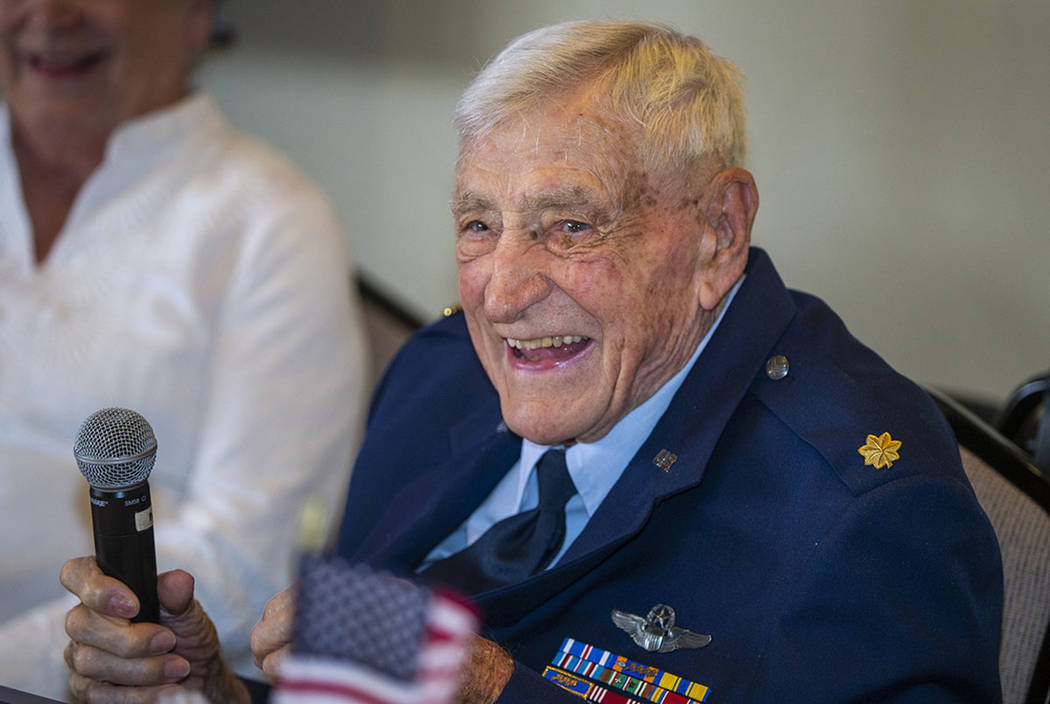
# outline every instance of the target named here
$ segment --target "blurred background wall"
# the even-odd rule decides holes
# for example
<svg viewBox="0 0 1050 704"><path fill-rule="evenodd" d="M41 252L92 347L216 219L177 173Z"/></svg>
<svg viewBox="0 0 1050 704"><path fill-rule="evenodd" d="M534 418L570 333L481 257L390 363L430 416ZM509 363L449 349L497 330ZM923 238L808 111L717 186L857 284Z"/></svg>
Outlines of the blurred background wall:
<svg viewBox="0 0 1050 704"><path fill-rule="evenodd" d="M762 194L754 241L771 252L788 284L818 294L842 314L852 331L905 373L924 382L998 401L1026 377L1050 366L1050 4L1038 0L391 0L227 0L222 13L236 31L236 41L202 65L200 79L240 128L255 133L285 151L330 193L341 212L360 270L409 311L429 320L457 296L449 204L456 145L449 118L456 99L475 71L510 39L537 26L567 19L648 17L698 36L742 67L748 78L752 169Z"/></svg>

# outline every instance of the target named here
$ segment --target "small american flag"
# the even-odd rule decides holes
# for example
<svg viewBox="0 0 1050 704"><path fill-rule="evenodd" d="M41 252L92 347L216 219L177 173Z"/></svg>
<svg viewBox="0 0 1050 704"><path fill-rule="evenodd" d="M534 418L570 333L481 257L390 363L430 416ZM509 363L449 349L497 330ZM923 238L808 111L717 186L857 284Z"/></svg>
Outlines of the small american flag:
<svg viewBox="0 0 1050 704"><path fill-rule="evenodd" d="M292 652L284 662L270 702L274 704L446 704L455 694L470 637L478 625L476 612L450 593L431 590L335 557L308 557L303 561Z"/></svg>

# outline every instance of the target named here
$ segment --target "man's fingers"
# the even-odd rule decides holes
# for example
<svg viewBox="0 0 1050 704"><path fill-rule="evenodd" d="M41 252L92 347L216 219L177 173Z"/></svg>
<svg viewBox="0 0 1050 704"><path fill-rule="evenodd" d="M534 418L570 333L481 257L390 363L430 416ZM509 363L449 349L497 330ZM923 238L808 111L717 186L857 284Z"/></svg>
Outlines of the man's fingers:
<svg viewBox="0 0 1050 704"><path fill-rule="evenodd" d="M295 585L280 592L269 600L264 610L263 620L275 618L284 618L290 615L295 610L297 591Z"/></svg>
<svg viewBox="0 0 1050 704"><path fill-rule="evenodd" d="M172 654L151 657L133 658L120 657L91 646L73 641L66 650L66 659L73 672L83 677L119 685L146 686L155 686L177 682L189 674L190 664L185 658Z"/></svg>
<svg viewBox="0 0 1050 704"><path fill-rule="evenodd" d="M90 704L142 704L155 702L160 695L165 692L179 692L183 689L175 685L165 685L143 688L126 688L82 676L74 672L69 677L69 688L75 701Z"/></svg>
<svg viewBox="0 0 1050 704"><path fill-rule="evenodd" d="M250 641L254 662L269 680L274 681L281 662L290 650L297 594L297 590L294 585L274 596L267 604L262 617L251 632Z"/></svg>
<svg viewBox="0 0 1050 704"><path fill-rule="evenodd" d="M160 693L180 682L199 681L207 684L213 679L220 684L227 671L218 658L219 642L214 626L194 597L194 579L187 573L178 569L158 576L157 592L161 607L160 624L130 622L128 618L138 612L138 601L127 587L102 573L93 558L79 558L66 562L59 576L64 586L82 601L67 614L66 629L72 640L63 655L71 671L70 687L77 700L87 702L153 702Z"/></svg>
<svg viewBox="0 0 1050 704"><path fill-rule="evenodd" d="M254 661L257 666L269 675L264 664L265 660L276 651L286 650L290 647L291 637L291 624L274 624L272 628L262 621L253 629L250 638L250 643Z"/></svg>
<svg viewBox="0 0 1050 704"><path fill-rule="evenodd" d="M284 646L291 641L294 624L296 593L295 587L291 587L277 594L267 603L262 617L253 629L250 635L250 644L254 657L256 665L262 669L262 661L271 652Z"/></svg>
<svg viewBox="0 0 1050 704"><path fill-rule="evenodd" d="M124 618L130 618L139 612L139 602L133 592L118 580L104 575L92 556L70 559L63 565L60 572L60 581L65 588L79 598L87 607L106 615Z"/></svg>
<svg viewBox="0 0 1050 704"><path fill-rule="evenodd" d="M271 652L263 658L261 663L257 661L257 665L263 672L267 679L272 682L276 681L281 664L291 651L291 644L287 644L282 647Z"/></svg>
<svg viewBox="0 0 1050 704"><path fill-rule="evenodd" d="M175 645L176 640L174 634L168 629L157 624L145 623L129 624L127 620L104 616L81 605L76 606L67 613L65 626L67 634L75 641L88 645L121 657L140 657L165 653L171 650Z"/></svg>

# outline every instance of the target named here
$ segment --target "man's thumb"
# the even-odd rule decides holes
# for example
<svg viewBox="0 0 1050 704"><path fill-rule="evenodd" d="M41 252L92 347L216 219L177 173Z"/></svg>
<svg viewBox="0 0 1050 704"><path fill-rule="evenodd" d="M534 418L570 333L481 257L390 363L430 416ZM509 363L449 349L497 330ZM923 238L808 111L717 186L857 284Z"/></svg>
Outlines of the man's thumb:
<svg viewBox="0 0 1050 704"><path fill-rule="evenodd" d="M162 608L173 616L179 616L185 613L193 603L194 591L194 578L188 573L182 570L175 570L158 575L158 599Z"/></svg>

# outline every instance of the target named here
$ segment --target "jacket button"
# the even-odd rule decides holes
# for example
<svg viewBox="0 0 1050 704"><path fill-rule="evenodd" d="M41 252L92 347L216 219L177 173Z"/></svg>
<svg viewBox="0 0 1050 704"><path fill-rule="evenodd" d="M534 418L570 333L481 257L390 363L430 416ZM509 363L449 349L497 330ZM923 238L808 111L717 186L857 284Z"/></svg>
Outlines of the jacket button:
<svg viewBox="0 0 1050 704"><path fill-rule="evenodd" d="M789 363L787 357L780 355L776 355L767 360L765 369L767 377L771 380L778 381L786 377L789 371Z"/></svg>

